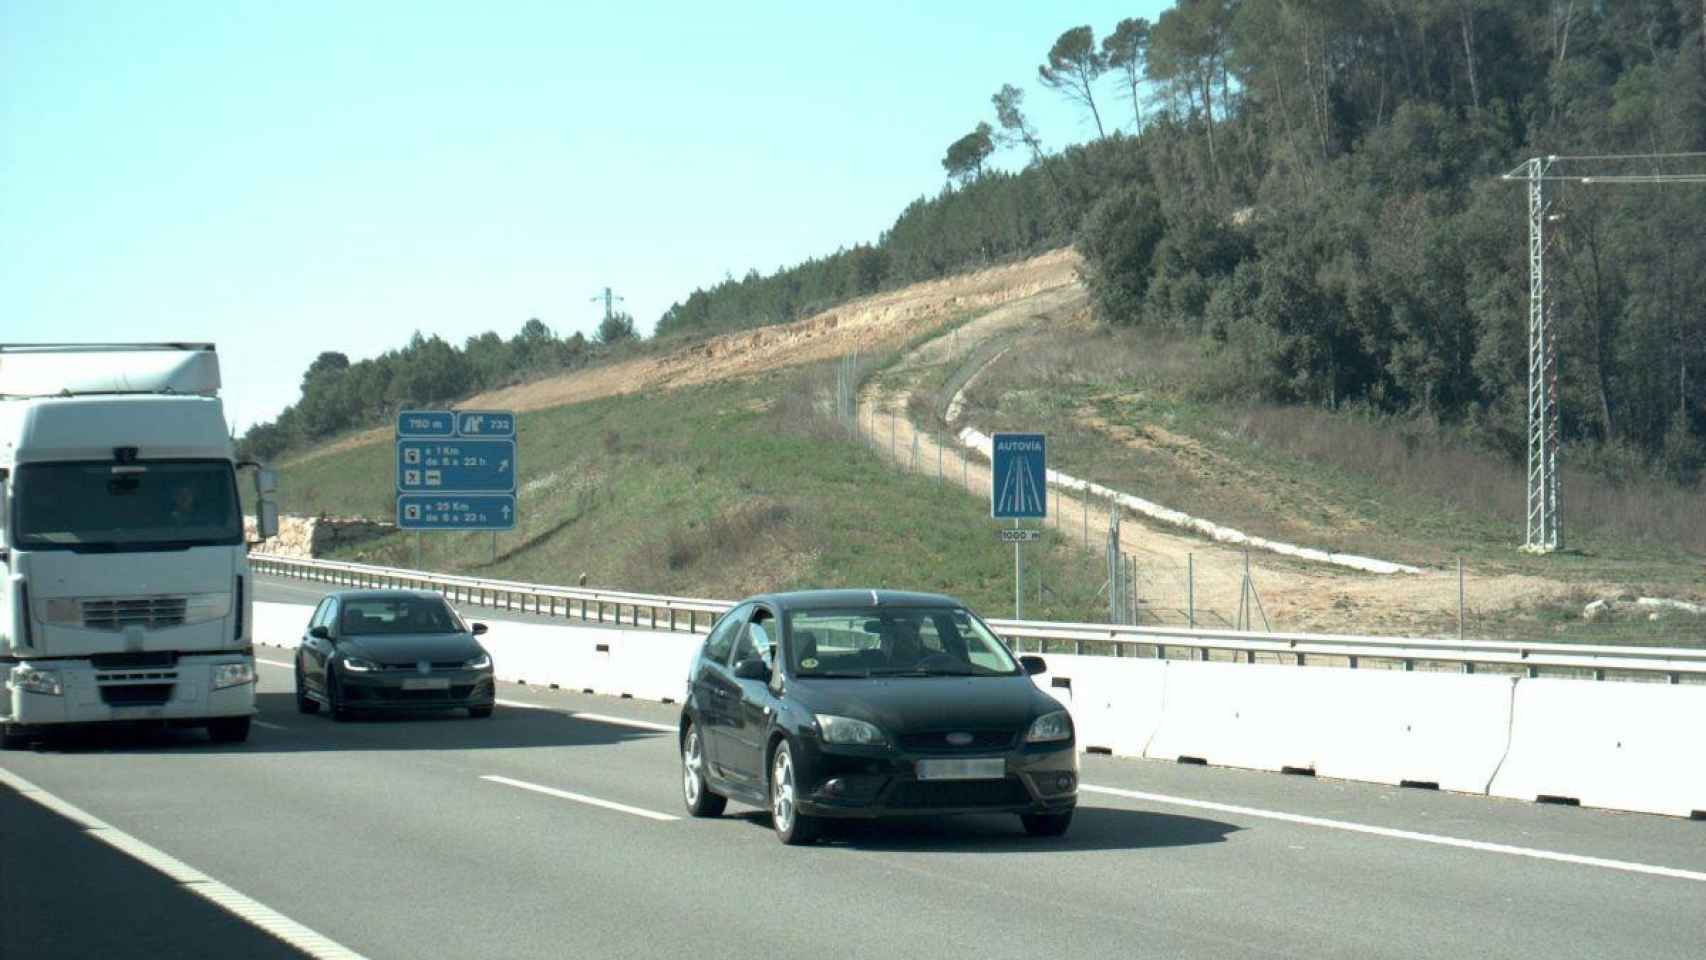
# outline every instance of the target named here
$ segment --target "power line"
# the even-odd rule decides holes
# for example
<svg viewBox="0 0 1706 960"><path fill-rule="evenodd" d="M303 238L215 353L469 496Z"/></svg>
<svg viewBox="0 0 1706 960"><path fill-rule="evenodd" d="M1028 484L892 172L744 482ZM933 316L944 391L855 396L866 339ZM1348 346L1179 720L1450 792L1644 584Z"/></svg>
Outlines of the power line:
<svg viewBox="0 0 1706 960"><path fill-rule="evenodd" d="M612 288L606 286L600 295L596 295L589 300L596 303L602 300L604 304L604 318L607 322L612 319L614 314L613 306L615 302L622 302L625 298L613 294Z"/></svg>

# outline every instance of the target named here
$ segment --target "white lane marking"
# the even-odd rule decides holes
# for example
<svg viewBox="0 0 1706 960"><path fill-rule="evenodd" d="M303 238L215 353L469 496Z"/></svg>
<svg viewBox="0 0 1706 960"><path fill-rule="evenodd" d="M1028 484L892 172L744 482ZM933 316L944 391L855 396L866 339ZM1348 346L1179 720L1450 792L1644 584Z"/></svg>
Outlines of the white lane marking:
<svg viewBox="0 0 1706 960"><path fill-rule="evenodd" d="M678 817L558 789L495 775L482 775L482 780L514 787L546 795L638 816L657 821L665 822L676 821Z"/></svg>
<svg viewBox="0 0 1706 960"><path fill-rule="evenodd" d="M285 726L264 721L258 720L253 720L254 725L270 730L281 731L287 731L291 729Z"/></svg>
<svg viewBox="0 0 1706 960"><path fill-rule="evenodd" d="M10 787L26 798L82 826L90 836L132 857L180 884L185 890L213 903L298 950L318 960L365 960L361 955L294 921L161 851L99 819L4 768L0 768L0 783Z"/></svg>
<svg viewBox="0 0 1706 960"><path fill-rule="evenodd" d="M274 660L257 657L255 662L267 665L281 668L294 669L293 663Z"/></svg>
<svg viewBox="0 0 1706 960"><path fill-rule="evenodd" d="M561 712L578 719L667 733L676 733L679 729L673 725L593 713L576 711L538 704L499 698L495 702L506 707Z"/></svg>
<svg viewBox="0 0 1706 960"><path fill-rule="evenodd" d="M1395 839L1586 866L1706 883L1706 873L1634 862L1579 855L1382 827L1372 825L1138 791L1081 784L1081 791L1230 814L1266 819Z"/></svg>

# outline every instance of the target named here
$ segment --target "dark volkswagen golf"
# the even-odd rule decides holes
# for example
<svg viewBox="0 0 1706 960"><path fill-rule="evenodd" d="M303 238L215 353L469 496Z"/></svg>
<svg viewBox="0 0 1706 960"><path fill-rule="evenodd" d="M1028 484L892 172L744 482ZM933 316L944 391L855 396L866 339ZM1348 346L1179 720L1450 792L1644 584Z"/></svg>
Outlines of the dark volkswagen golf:
<svg viewBox="0 0 1706 960"><path fill-rule="evenodd" d="M777 836L788 845L811 842L825 818L981 813L1017 813L1031 835L1058 836L1068 828L1077 800L1078 766L1074 730L1066 710L1029 680L1045 668L1039 657L1016 658L982 621L953 598L930 594L843 590L761 595L742 602L717 622L692 668L680 732L684 801L693 816L717 816L730 799L770 809Z"/></svg>
<svg viewBox="0 0 1706 960"><path fill-rule="evenodd" d="M397 590L335 592L322 600L309 621L296 655L295 676L298 710L314 714L324 706L334 719L343 720L354 710L418 710L465 708L475 718L491 716L495 695L492 658L474 637L486 632L484 624L466 624L441 596L434 593Z"/></svg>

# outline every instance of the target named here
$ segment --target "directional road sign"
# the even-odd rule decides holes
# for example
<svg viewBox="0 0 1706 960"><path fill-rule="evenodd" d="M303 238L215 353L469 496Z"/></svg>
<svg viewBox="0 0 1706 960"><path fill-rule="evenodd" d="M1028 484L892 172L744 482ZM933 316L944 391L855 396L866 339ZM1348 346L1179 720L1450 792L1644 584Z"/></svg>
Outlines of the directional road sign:
<svg viewBox="0 0 1706 960"><path fill-rule="evenodd" d="M481 440L452 438L444 440L425 440L403 439L397 442L397 488L399 492L513 493L516 488L516 444L513 439Z"/></svg>
<svg viewBox="0 0 1706 960"><path fill-rule="evenodd" d="M397 499L397 525L403 530L507 531L514 529L516 522L516 497L512 494L401 494Z"/></svg>
<svg viewBox="0 0 1706 960"><path fill-rule="evenodd" d="M459 437L470 438L480 437L499 438L515 437L515 419L512 411L456 411L456 432Z"/></svg>
<svg viewBox="0 0 1706 960"><path fill-rule="evenodd" d="M1041 541L1042 531L1038 529L997 529L997 541L1004 543L1013 543L1034 542Z"/></svg>
<svg viewBox="0 0 1706 960"><path fill-rule="evenodd" d="M399 413L396 431L397 438L417 438L450 437L455 435L456 415L450 411L434 410L406 410Z"/></svg>
<svg viewBox="0 0 1706 960"><path fill-rule="evenodd" d="M1045 518L1047 513L1046 442L1043 434L996 433L993 438L993 481L991 491L991 517L998 519Z"/></svg>

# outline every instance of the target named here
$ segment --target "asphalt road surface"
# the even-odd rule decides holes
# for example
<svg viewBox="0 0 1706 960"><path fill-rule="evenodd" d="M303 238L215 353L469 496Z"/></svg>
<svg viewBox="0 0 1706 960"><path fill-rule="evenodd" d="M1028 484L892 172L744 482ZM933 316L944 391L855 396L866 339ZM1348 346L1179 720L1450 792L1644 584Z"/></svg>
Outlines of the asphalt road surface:
<svg viewBox="0 0 1706 960"><path fill-rule="evenodd" d="M247 745L213 746L198 732L99 732L52 740L32 751L0 753L0 958L336 956L340 947L370 958L569 957L1252 957L1700 957L1706 937L1706 823L1241 771L1086 756L1081 809L1065 839L1028 839L1012 816L844 826L810 849L781 847L762 814L734 806L716 821L682 816L672 706L505 685L496 715L361 719L343 724L294 712L288 650L261 647L260 721ZM266 585L260 599L309 602L301 585Z"/></svg>

